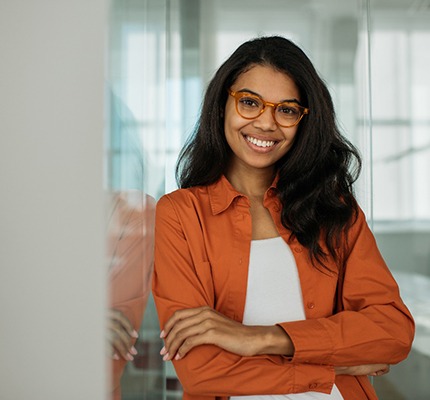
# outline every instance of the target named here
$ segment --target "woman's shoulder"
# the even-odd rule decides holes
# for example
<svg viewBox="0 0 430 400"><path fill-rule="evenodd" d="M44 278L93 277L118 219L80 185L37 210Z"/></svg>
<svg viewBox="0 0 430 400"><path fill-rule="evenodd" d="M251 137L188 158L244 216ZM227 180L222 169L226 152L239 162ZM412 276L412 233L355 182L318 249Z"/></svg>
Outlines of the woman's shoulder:
<svg viewBox="0 0 430 400"><path fill-rule="evenodd" d="M203 217L213 214L217 214L222 211L228 208L235 198L241 195L231 185L223 175L220 179L210 184L178 189L166 194L160 198L157 204L157 213L163 212L173 211L184 216L190 215L196 215Z"/></svg>
<svg viewBox="0 0 430 400"><path fill-rule="evenodd" d="M157 212L160 212L160 210L172 209L185 211L188 209L195 209L199 204L199 207L209 201L208 194L208 186L197 186L195 187L178 189L164 195L158 200L157 205Z"/></svg>
<svg viewBox="0 0 430 400"><path fill-rule="evenodd" d="M174 202L191 200L196 199L203 197L208 191L208 186L195 186L197 187L184 188L180 188L168 193L163 195L158 202L163 201L167 199Z"/></svg>
<svg viewBox="0 0 430 400"><path fill-rule="evenodd" d="M356 209L351 219L350 225L350 229L348 229L348 238L349 242L353 243L360 237L368 237L373 239L373 234L370 228L368 218L364 209L357 203Z"/></svg>

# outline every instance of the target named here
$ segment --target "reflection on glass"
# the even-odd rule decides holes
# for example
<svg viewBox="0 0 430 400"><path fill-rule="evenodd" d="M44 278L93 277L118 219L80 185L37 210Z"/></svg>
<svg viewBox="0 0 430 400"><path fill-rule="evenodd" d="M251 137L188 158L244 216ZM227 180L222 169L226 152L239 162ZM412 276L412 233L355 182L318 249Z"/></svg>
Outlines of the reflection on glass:
<svg viewBox="0 0 430 400"><path fill-rule="evenodd" d="M150 291L153 266L154 220L155 203L154 199L140 191L121 191L112 193L109 204L108 246L109 274L109 305L112 310L120 311L131 324L135 331L139 332ZM144 336L136 341L132 340L134 347L133 351L127 354L128 359L120 356L119 352L115 352L115 357L112 361L112 377L111 388L113 392L112 399L120 399L120 380L127 361L131 361L135 367L140 368L151 358L147 348L148 344ZM119 323L115 320L109 328L117 331L119 336L127 333ZM134 349L137 349L137 354L134 354Z"/></svg>
<svg viewBox="0 0 430 400"><path fill-rule="evenodd" d="M107 142L106 168L107 172L107 247L109 271L109 308L122 311L139 335L134 345L137 354L130 354L130 359L111 360L111 399L162 399L164 395L162 363L159 354L161 343L159 336L159 328L150 291L153 262L153 239L155 200L164 193L165 143L165 107L164 92L166 60L166 2L157 0L112 0L109 31L108 98L109 122Z"/></svg>

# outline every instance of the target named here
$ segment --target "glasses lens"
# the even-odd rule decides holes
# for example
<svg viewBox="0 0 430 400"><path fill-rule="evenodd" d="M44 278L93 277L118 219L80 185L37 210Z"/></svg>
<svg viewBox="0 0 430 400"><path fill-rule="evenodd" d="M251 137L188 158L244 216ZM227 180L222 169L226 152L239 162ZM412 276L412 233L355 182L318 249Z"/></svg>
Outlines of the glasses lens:
<svg viewBox="0 0 430 400"><path fill-rule="evenodd" d="M293 124L301 117L302 111L300 107L295 103L280 103L276 109L275 114L276 121L283 126L288 126Z"/></svg>
<svg viewBox="0 0 430 400"><path fill-rule="evenodd" d="M259 116L264 106L262 100L258 97L245 93L240 96L236 98L237 110L242 117L247 118L255 118Z"/></svg>
<svg viewBox="0 0 430 400"><path fill-rule="evenodd" d="M244 92L231 92L230 94L235 97L237 113L247 119L253 119L259 117L267 105L274 107L273 103L267 103L258 96ZM296 125L303 115L303 108L294 102L286 102L276 105L276 109L272 109L277 124L283 127L290 127Z"/></svg>

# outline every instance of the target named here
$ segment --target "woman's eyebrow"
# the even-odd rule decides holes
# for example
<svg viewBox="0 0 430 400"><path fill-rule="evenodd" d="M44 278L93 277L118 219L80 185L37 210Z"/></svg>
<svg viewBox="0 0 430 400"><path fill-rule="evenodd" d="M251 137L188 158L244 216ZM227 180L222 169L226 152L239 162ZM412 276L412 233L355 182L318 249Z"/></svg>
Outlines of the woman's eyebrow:
<svg viewBox="0 0 430 400"><path fill-rule="evenodd" d="M244 88L237 91L238 92L244 92L249 93L262 98L263 97L259 94L247 88Z"/></svg>
<svg viewBox="0 0 430 400"><path fill-rule="evenodd" d="M252 90L247 88L244 88L236 91L242 93L244 92L252 94L265 100L261 95L257 93ZM296 103L299 105L300 105L300 101L298 99L294 98L290 99L284 99L276 103Z"/></svg>

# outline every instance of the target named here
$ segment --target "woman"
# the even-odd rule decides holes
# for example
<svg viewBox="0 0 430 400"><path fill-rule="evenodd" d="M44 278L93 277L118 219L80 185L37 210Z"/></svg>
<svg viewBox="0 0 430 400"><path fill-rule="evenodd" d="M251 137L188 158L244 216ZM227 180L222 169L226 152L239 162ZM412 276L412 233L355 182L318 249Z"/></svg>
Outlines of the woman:
<svg viewBox="0 0 430 400"><path fill-rule="evenodd" d="M156 209L155 260L153 291L165 343L161 352L164 360L172 360L184 390L184 399L254 396L261 400L267 395L279 395L278 399L375 399L376 395L366 375L378 375L388 371L388 365L402 361L410 350L414 329L412 317L400 298L398 288L383 260L352 192L352 185L359 171L360 159L354 147L339 133L329 92L305 54L294 44L282 37L263 37L243 43L220 68L208 86L197 130L181 153L177 170L180 189L160 199ZM349 172L355 160L356 174Z"/></svg>

